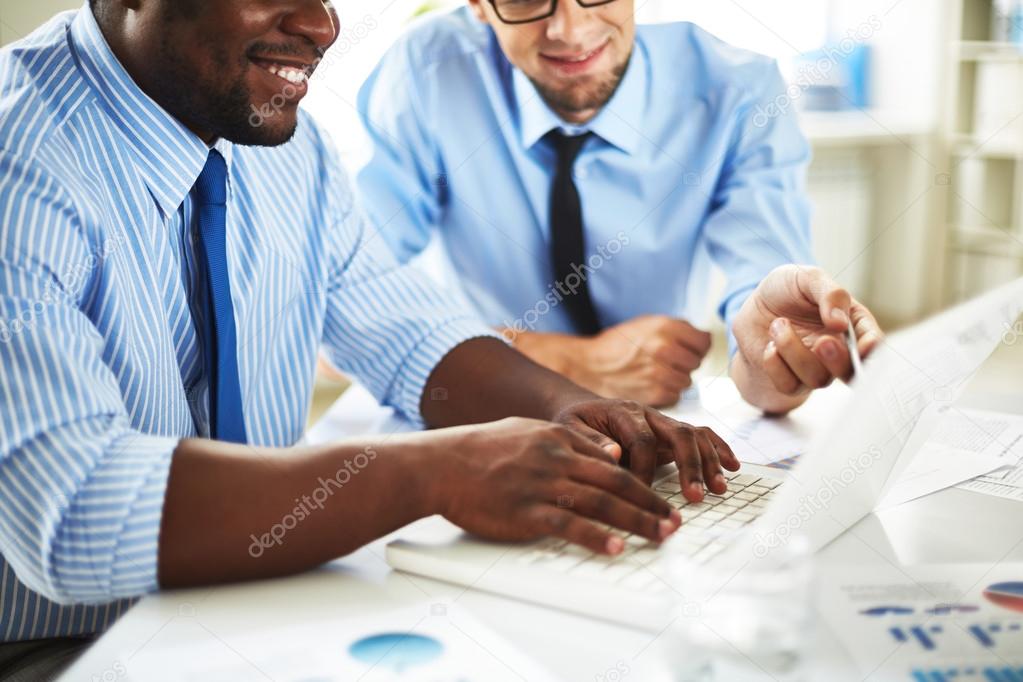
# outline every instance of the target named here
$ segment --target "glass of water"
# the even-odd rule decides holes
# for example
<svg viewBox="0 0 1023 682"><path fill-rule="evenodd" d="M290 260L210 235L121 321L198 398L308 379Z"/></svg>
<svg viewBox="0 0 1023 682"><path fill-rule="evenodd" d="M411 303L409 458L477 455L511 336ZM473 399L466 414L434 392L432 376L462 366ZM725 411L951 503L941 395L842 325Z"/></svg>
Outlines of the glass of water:
<svg viewBox="0 0 1023 682"><path fill-rule="evenodd" d="M814 568L806 539L796 536L767 552L756 551L750 530L726 533L712 531L714 544L727 548L708 561L695 561L690 554L669 542L665 548L662 570L677 594L675 618L665 635L666 654L675 682L715 682L765 678L788 682L806 679L806 659L814 628Z"/></svg>

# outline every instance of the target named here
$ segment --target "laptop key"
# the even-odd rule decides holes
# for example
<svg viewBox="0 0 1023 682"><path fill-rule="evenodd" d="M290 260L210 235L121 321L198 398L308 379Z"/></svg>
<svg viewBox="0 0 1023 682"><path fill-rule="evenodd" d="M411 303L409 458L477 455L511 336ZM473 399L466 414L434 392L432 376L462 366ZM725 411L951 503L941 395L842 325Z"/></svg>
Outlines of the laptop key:
<svg viewBox="0 0 1023 682"><path fill-rule="evenodd" d="M634 571L639 570L635 565L631 565L626 562L620 562L610 566L602 573L600 577L610 582L619 582L629 575L631 575Z"/></svg>
<svg viewBox="0 0 1023 682"><path fill-rule="evenodd" d="M561 555L553 558L537 562L537 567L563 572L568 571L581 562L581 558L569 555Z"/></svg>
<svg viewBox="0 0 1023 682"><path fill-rule="evenodd" d="M748 486L758 482L760 477L745 474L741 474L730 480L730 484L742 487Z"/></svg>
<svg viewBox="0 0 1023 682"><path fill-rule="evenodd" d="M648 570L644 569L640 569L633 572L621 582L622 587L629 589L640 591L646 588L654 583L658 582L657 576Z"/></svg>
<svg viewBox="0 0 1023 682"><path fill-rule="evenodd" d="M735 498L743 501L752 502L758 499L758 496L745 492L736 493Z"/></svg>

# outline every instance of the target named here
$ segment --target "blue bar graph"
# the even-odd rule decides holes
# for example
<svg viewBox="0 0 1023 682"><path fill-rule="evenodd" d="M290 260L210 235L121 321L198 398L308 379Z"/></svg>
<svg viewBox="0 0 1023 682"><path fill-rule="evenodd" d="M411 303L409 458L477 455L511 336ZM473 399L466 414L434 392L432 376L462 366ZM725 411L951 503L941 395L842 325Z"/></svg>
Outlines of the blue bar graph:
<svg viewBox="0 0 1023 682"><path fill-rule="evenodd" d="M995 642L989 635L987 631L980 625L971 625L968 630L977 640L981 645L987 648L995 647ZM997 630L992 630L993 632L997 632Z"/></svg>
<svg viewBox="0 0 1023 682"><path fill-rule="evenodd" d="M997 667L990 666L982 668L969 667L937 669L912 669L911 674L911 682L966 682L970 680L990 682L1023 682L1023 667Z"/></svg>

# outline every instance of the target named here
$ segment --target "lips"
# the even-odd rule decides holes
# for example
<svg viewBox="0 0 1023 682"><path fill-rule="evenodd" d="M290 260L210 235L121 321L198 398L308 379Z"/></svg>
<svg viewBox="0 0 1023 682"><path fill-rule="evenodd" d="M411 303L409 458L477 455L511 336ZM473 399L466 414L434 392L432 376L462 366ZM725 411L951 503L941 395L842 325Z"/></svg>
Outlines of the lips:
<svg viewBox="0 0 1023 682"><path fill-rule="evenodd" d="M586 52L579 52L559 55L541 54L541 58L550 65L561 71L571 73L580 73L586 71L596 63L607 49L608 41L599 46Z"/></svg>

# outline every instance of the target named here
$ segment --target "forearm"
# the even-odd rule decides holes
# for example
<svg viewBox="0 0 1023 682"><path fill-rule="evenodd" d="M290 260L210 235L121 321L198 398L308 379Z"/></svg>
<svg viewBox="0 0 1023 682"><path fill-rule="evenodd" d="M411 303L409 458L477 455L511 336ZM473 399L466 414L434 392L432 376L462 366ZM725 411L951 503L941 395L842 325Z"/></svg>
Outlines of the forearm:
<svg viewBox="0 0 1023 682"><path fill-rule="evenodd" d="M730 366L730 375L741 395L747 402L769 414L784 414L802 405L809 396L809 392L791 396L783 394L776 389L768 376L762 371L757 371L745 357L742 351L736 352Z"/></svg>
<svg viewBox="0 0 1023 682"><path fill-rule="evenodd" d="M433 427L487 422L515 416L550 420L569 404L599 397L559 374L538 364L519 352L494 338L478 338L466 342L453 349L434 370L423 393L420 411L426 423Z"/></svg>
<svg viewBox="0 0 1023 682"><path fill-rule="evenodd" d="M159 545L159 580L162 587L169 588L272 577L306 570L349 552L408 523L438 511L426 478L429 455L423 435L402 435L361 442L291 450L256 448L202 440L182 440L173 456L164 505ZM400 495L390 493L400 488Z"/></svg>

